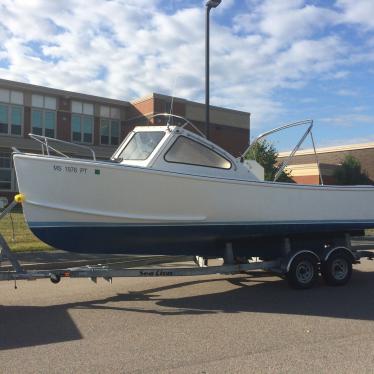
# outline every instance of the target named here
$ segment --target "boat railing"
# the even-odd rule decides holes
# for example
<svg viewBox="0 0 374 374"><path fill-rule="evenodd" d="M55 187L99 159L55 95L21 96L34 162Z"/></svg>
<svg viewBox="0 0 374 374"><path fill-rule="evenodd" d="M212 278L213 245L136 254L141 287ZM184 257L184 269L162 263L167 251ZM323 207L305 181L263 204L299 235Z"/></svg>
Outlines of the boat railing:
<svg viewBox="0 0 374 374"><path fill-rule="evenodd" d="M277 181L280 176L300 148L303 143L309 134L310 135L312 143L317 165L321 181L321 185L323 185L323 179L322 174L320 169L320 165L315 145L315 143L312 131L313 125L313 120L309 119L300 121L286 124L266 132L261 134L256 137L253 141L247 148L241 157L241 159L244 159L245 155L261 140L270 135L280 131L295 127L306 125L308 126L305 132L289 155L281 164L278 168L273 181Z"/></svg>
<svg viewBox="0 0 374 374"><path fill-rule="evenodd" d="M96 156L94 151L91 147L62 140L45 136L29 133L30 138L41 144L42 152L43 155L47 154L49 156L51 151L52 151L61 156L66 158L70 158L70 157L61 151L51 145L50 143L57 143L75 147L88 150L91 154L94 161L96 161Z"/></svg>
<svg viewBox="0 0 374 374"><path fill-rule="evenodd" d="M178 127L183 128L184 128L189 125L190 126L201 136L205 138L206 138L206 135L200 130L191 122L187 119L185 117L169 113L159 113L149 117L148 120L159 117L167 117L168 119L167 123L166 124L168 128L174 124L170 124L170 119L175 118L183 121L184 122L182 125L178 125Z"/></svg>

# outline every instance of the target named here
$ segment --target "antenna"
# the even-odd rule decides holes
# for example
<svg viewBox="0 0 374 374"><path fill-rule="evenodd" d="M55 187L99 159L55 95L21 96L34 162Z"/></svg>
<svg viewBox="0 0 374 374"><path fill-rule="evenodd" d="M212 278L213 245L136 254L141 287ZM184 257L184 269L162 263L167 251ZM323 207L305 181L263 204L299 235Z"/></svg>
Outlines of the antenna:
<svg viewBox="0 0 374 374"><path fill-rule="evenodd" d="M172 83L171 97L171 101L169 115L167 123L167 127L169 128L171 124L170 121L172 117L173 113L174 94L177 79L176 75L174 75L173 84Z"/></svg>
<svg viewBox="0 0 374 374"><path fill-rule="evenodd" d="M171 101L169 115L167 122L167 127L169 130L169 128L171 124L170 122L173 114L174 93L176 82L176 76L174 73L174 77L171 92ZM171 6L173 13L175 10L175 0L171 0Z"/></svg>

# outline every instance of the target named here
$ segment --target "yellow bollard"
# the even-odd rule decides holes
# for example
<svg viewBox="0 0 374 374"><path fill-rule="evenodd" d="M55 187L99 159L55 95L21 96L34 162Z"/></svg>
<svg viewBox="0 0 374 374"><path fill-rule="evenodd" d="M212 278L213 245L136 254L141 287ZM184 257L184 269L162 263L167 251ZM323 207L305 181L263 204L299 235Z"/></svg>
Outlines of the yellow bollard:
<svg viewBox="0 0 374 374"><path fill-rule="evenodd" d="M14 200L15 202L20 203L24 202L25 200L25 195L21 193L16 195L15 194Z"/></svg>

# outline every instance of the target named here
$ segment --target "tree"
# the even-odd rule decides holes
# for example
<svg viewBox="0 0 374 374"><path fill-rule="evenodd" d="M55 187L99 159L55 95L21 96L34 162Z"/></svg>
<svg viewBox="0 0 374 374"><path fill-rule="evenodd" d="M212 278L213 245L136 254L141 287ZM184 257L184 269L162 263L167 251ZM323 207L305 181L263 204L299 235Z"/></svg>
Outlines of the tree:
<svg viewBox="0 0 374 374"><path fill-rule="evenodd" d="M265 140L256 143L249 151L244 158L254 160L260 164L264 168L265 180L273 181L276 174L278 170L277 163L278 153L276 149L273 144ZM277 181L294 183L294 182L287 173L283 171L279 177Z"/></svg>
<svg viewBox="0 0 374 374"><path fill-rule="evenodd" d="M334 175L336 182L336 184L341 185L362 185L373 184L373 182L368 176L366 172L362 170L361 164L359 160L357 160L354 156L350 155L346 155L340 167L335 171Z"/></svg>

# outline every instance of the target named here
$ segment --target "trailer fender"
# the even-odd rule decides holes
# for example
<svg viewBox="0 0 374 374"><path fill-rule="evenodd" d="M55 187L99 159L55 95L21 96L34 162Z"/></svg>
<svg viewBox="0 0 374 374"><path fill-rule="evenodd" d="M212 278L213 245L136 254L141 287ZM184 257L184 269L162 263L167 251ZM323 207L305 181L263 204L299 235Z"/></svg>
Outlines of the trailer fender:
<svg viewBox="0 0 374 374"><path fill-rule="evenodd" d="M316 258L317 262L320 262L320 258L319 257L315 252L308 250L301 250L299 251L290 253L284 260L283 262L282 260L283 265L282 267L285 273L288 273L292 264L292 263L296 257L302 254L310 254L314 256Z"/></svg>
<svg viewBox="0 0 374 374"><path fill-rule="evenodd" d="M340 247L335 247L326 251L321 257L322 257L322 261L325 262L329 259L332 254L339 252L347 254L352 260L352 264L353 263L357 260L355 256L352 251L348 248L343 246L338 246Z"/></svg>

